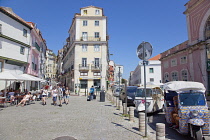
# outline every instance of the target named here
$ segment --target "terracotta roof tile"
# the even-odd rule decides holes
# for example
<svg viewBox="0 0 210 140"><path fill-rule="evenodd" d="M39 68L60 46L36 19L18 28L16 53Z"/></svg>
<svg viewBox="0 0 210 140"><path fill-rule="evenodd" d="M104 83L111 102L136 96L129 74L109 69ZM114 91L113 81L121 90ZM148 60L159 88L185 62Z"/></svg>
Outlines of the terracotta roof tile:
<svg viewBox="0 0 210 140"><path fill-rule="evenodd" d="M149 59L149 61L152 60L159 60L160 58L160 54L157 55Z"/></svg>

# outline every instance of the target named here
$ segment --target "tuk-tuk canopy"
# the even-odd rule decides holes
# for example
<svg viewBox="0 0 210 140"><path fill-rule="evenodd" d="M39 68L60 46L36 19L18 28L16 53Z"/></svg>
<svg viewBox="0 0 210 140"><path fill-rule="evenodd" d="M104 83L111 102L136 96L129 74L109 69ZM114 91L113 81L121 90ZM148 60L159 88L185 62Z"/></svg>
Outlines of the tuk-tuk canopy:
<svg viewBox="0 0 210 140"><path fill-rule="evenodd" d="M203 84L199 82L185 81L171 81L173 82L168 82L164 84L164 90L169 91L167 90L174 91L179 91L194 90L200 90L204 91L206 90Z"/></svg>

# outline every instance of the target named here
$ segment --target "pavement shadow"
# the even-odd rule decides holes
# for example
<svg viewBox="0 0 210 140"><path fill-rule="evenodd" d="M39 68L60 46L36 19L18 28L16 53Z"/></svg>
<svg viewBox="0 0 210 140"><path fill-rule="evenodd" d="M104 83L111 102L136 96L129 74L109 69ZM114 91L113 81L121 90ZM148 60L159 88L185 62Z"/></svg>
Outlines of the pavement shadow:
<svg viewBox="0 0 210 140"><path fill-rule="evenodd" d="M114 122L110 122L116 126L118 126L127 130L135 134L139 135L143 137L144 136L140 134L127 128L120 124ZM133 128L132 127L132 129L133 129Z"/></svg>
<svg viewBox="0 0 210 140"><path fill-rule="evenodd" d="M103 105L106 106L112 107L112 105Z"/></svg>

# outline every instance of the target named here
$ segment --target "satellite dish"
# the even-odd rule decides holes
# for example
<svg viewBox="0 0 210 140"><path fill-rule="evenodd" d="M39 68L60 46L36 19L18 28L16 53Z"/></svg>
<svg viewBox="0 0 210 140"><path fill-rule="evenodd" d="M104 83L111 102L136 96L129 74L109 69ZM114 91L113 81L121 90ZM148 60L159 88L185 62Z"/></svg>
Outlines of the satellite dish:
<svg viewBox="0 0 210 140"><path fill-rule="evenodd" d="M148 42L144 42L140 44L137 49L137 55L139 58L139 59L143 60L147 60L151 57L153 48L152 49L152 45Z"/></svg>

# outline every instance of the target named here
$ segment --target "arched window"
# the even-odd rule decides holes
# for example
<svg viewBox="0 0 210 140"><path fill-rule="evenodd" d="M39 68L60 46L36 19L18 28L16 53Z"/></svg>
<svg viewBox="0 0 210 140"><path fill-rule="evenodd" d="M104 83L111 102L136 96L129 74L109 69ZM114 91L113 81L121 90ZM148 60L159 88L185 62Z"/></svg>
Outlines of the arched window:
<svg viewBox="0 0 210 140"><path fill-rule="evenodd" d="M174 81L178 81L179 80L178 77L178 72L175 71L171 73L171 80Z"/></svg>
<svg viewBox="0 0 210 140"><path fill-rule="evenodd" d="M210 39L210 17L209 17L206 23L205 30L205 37L206 41L208 39Z"/></svg>
<svg viewBox="0 0 210 140"><path fill-rule="evenodd" d="M181 73L181 80L186 81L188 81L188 75L187 70L182 70Z"/></svg>

